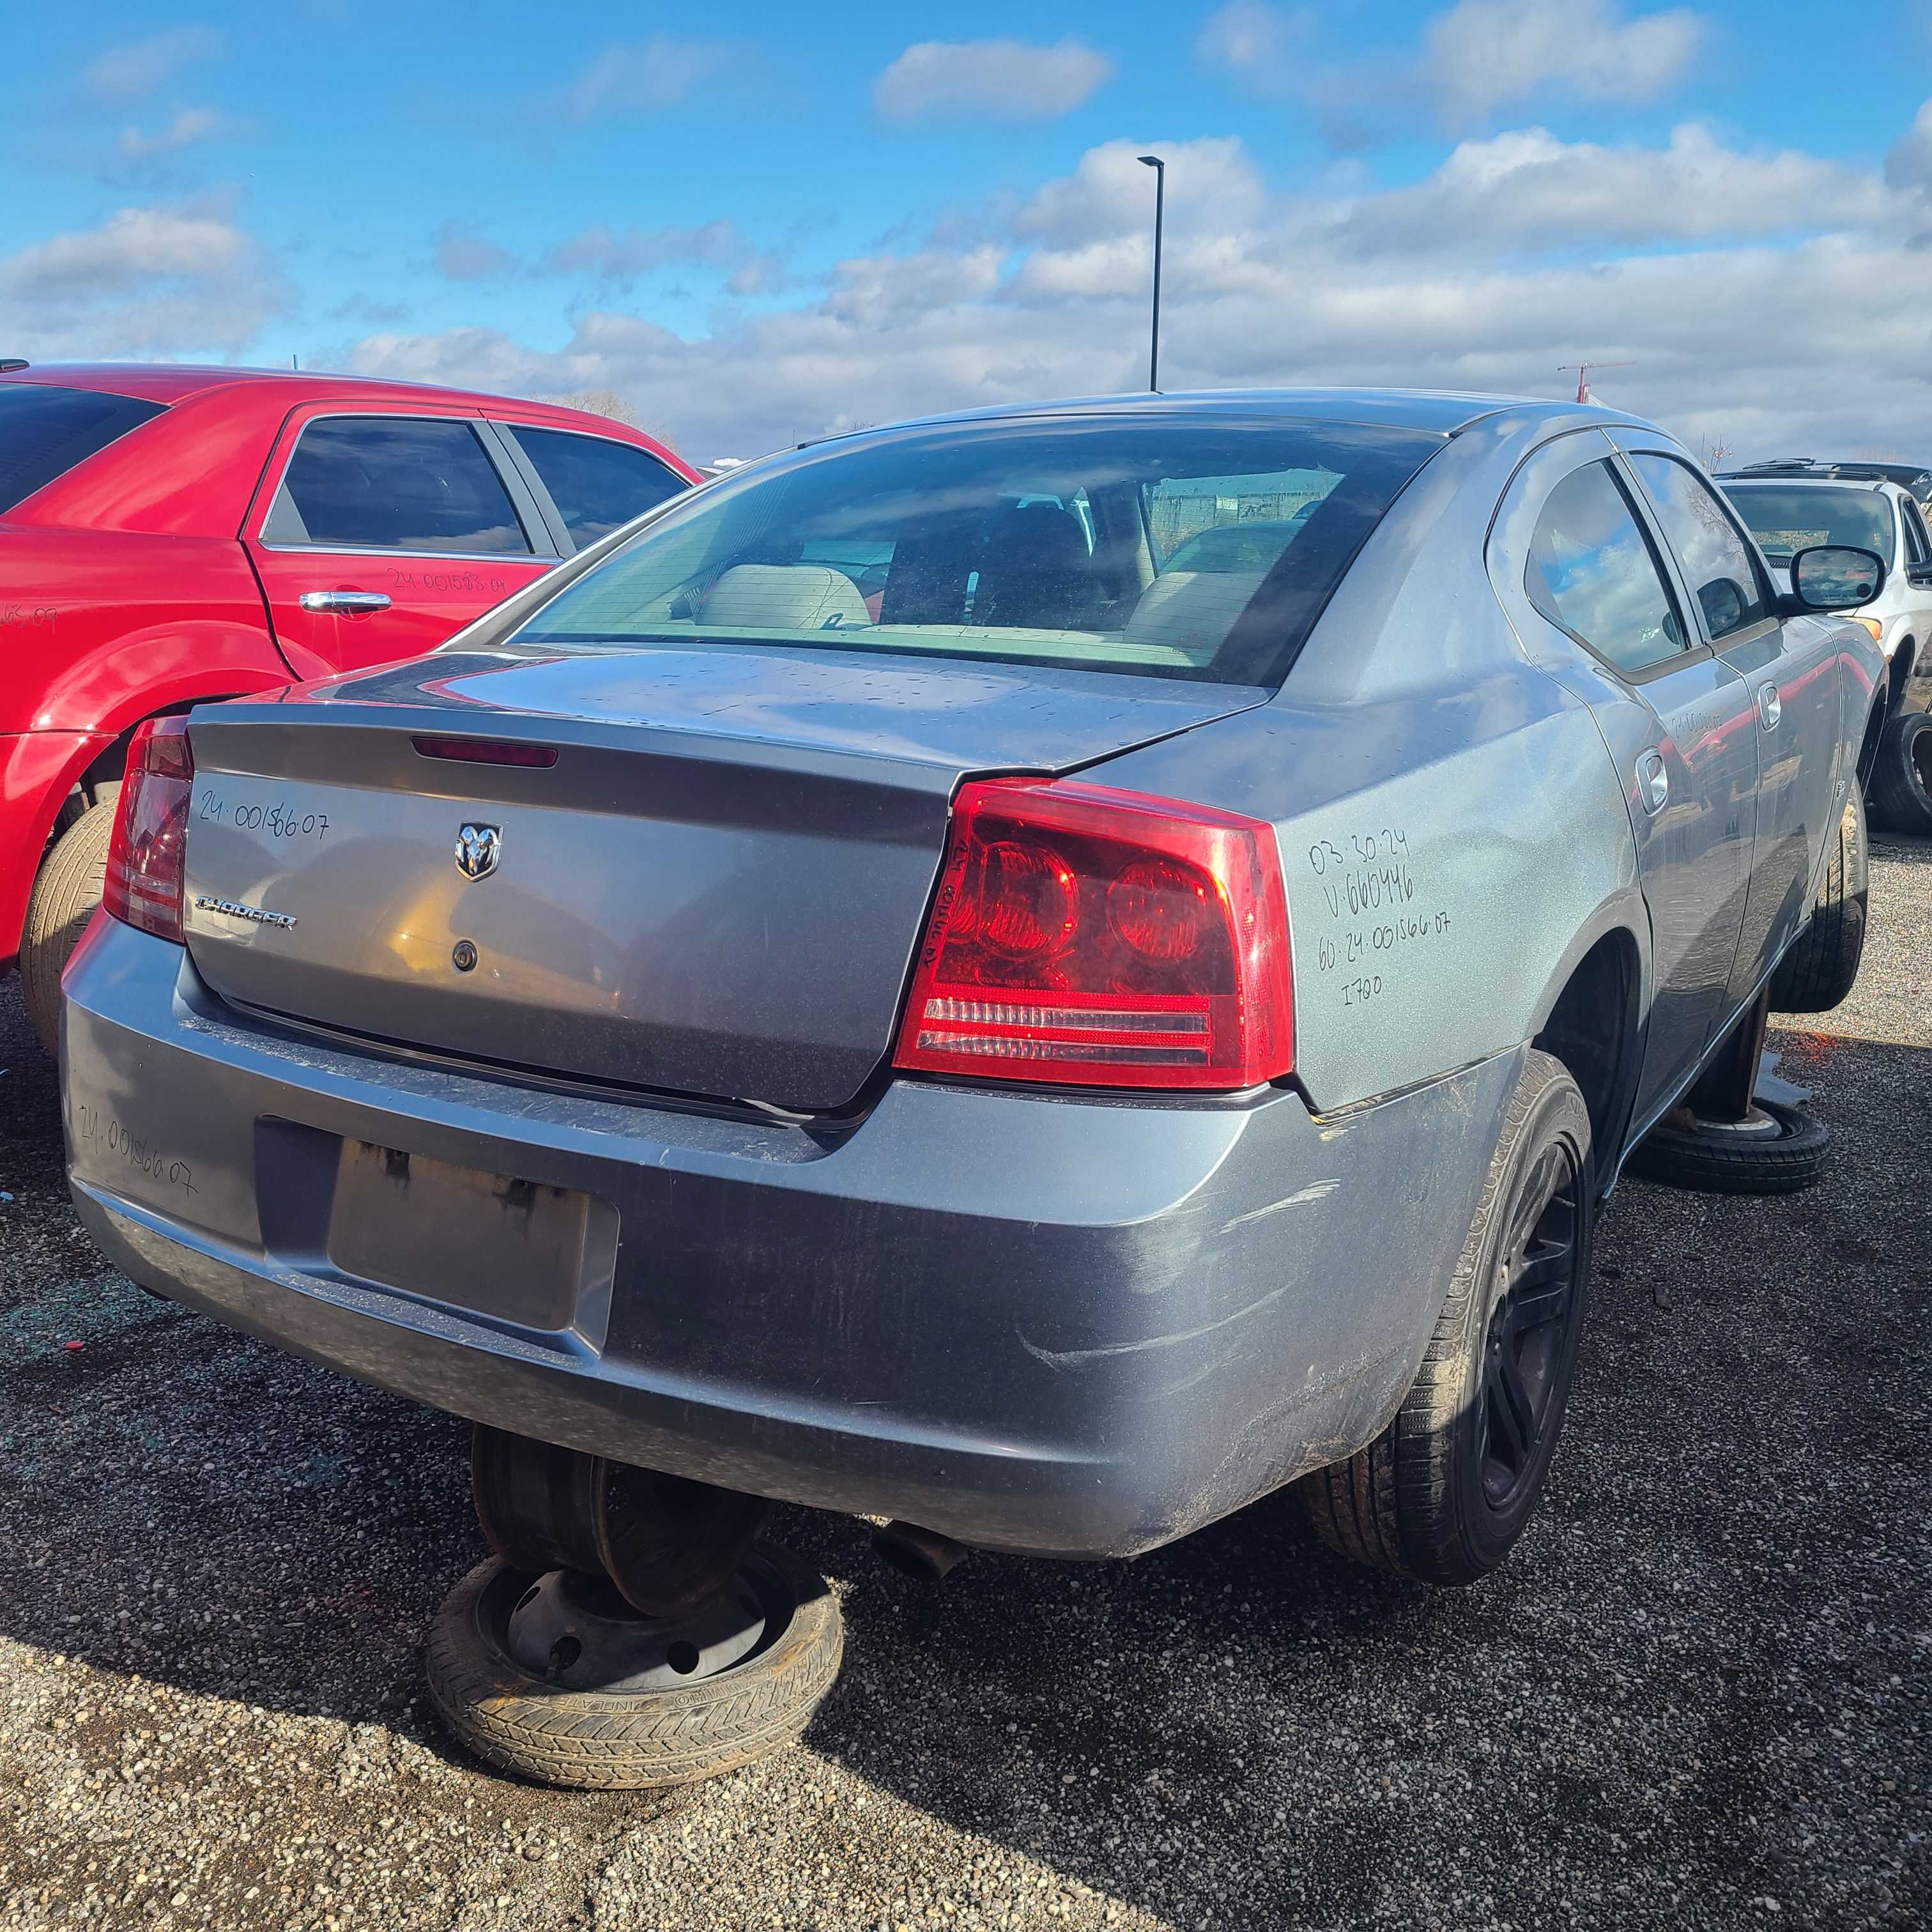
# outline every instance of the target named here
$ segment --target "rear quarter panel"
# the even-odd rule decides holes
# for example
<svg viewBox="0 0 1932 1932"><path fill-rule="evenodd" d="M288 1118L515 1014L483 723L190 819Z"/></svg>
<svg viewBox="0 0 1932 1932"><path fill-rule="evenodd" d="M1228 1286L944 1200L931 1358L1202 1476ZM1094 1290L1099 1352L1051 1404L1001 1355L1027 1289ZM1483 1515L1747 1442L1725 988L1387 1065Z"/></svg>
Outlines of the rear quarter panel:
<svg viewBox="0 0 1932 1932"><path fill-rule="evenodd" d="M1586 708L1526 659L1487 579L1483 556L1490 518L1510 473L1541 434L1504 423L1469 429L1424 468L1365 547L1273 702L1114 761L1106 781L1207 802L1271 820L1277 831L1292 931L1298 1076L1317 1111L1330 1112L1432 1078L1534 1037L1573 968L1598 937L1619 925L1631 930L1647 970L1648 940L1626 804L1602 739Z"/></svg>
<svg viewBox="0 0 1932 1932"><path fill-rule="evenodd" d="M0 610L26 610L32 620L8 627L8 674L0 682L0 732L50 730L116 731L170 704L260 689L290 677L268 637L261 593L238 542L226 539L0 525Z"/></svg>
<svg viewBox="0 0 1932 1932"><path fill-rule="evenodd" d="M142 718L199 700L256 693L288 682L290 674L268 637L259 589L236 540L110 532L52 530L12 523L0 526L0 739L12 741L0 788L0 967L14 958L39 861L63 800L89 764Z"/></svg>

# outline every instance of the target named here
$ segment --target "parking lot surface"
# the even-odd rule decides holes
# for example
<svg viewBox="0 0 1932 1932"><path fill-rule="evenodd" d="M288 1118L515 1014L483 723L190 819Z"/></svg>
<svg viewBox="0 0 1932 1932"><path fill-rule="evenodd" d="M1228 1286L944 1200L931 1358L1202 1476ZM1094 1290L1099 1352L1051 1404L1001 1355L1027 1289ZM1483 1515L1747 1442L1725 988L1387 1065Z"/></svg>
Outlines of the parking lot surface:
<svg viewBox="0 0 1932 1932"><path fill-rule="evenodd" d="M1023 1927L1920 1927L1932 1918L1932 846L1879 838L1864 978L1844 1009L1772 1040L1835 1136L1827 1183L1786 1199L1730 1200L1626 1184L1602 1222L1592 1323L1549 1496L1512 1563L1474 1590L1435 1594L1358 1573L1315 1543L1285 1496L1138 1562L1078 1568L975 1558L936 1591L902 1580L871 1558L862 1525L786 1510L775 1529L835 1580L849 1624L844 1676L800 1748L670 1802L549 1792L486 1773L446 1742L428 1710L419 1642L435 1604L482 1549L469 1511L461 1425L289 1358L141 1294L103 1262L68 1207L53 1072L33 1046L12 981L0 993L0 1928L595 1928Z"/></svg>

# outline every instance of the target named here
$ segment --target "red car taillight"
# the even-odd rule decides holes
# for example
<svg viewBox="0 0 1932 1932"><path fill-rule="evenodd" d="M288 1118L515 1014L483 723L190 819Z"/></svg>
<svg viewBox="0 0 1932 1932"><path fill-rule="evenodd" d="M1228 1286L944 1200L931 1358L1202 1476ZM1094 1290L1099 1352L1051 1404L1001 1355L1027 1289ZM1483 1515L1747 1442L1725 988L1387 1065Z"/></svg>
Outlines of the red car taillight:
<svg viewBox="0 0 1932 1932"><path fill-rule="evenodd" d="M103 890L103 904L112 916L159 937L183 943L182 905L185 836L194 768L185 717L167 717L149 721L138 728L130 746L108 853Z"/></svg>
<svg viewBox="0 0 1932 1932"><path fill-rule="evenodd" d="M1293 1066L1292 994L1287 909L1274 830L1264 822L1189 804L1071 780L1000 779L968 783L958 794L938 897L920 953L894 1059L898 1068L1018 1080L1146 1088L1240 1089L1286 1075Z"/></svg>

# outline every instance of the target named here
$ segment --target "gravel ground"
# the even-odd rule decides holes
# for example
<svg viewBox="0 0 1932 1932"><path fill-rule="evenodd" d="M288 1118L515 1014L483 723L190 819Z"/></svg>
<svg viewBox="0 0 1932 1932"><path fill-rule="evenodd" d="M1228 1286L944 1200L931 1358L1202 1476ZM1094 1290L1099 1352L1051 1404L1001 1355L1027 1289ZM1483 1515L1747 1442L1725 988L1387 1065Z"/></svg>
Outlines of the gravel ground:
<svg viewBox="0 0 1932 1932"><path fill-rule="evenodd" d="M13 982L0 988L0 1928L633 1929L1054 1927L1915 1926L1932 1918L1932 1555L1926 1332L1932 1285L1932 845L1879 844L1864 980L1828 1028L1774 1036L1837 1137L1828 1184L1789 1201L1726 1201L1628 1184L1603 1223L1594 1318L1550 1496L1512 1564L1470 1592L1434 1595L1364 1576L1316 1546L1282 1498L1135 1564L1076 1568L976 1558L936 1592L886 1572L847 1522L788 1511L777 1530L835 1580L849 1624L845 1675L801 1748L668 1804L548 1792L484 1773L442 1740L421 1688L420 1637L440 1598L477 1555L457 1424L293 1361L141 1295L103 1262L67 1206L52 1072L32 1048Z"/></svg>

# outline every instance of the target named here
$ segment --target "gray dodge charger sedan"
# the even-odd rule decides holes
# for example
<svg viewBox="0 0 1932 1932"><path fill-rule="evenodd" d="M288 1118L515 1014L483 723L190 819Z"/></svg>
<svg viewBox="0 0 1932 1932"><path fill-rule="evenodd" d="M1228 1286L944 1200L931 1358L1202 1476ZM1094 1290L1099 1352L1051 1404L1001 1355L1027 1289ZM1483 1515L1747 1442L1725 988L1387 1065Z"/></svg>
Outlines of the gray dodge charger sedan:
<svg viewBox="0 0 1932 1932"><path fill-rule="evenodd" d="M1856 935L1842 880L1883 663L1864 628L1821 614L1866 601L1883 572L1862 551L1806 552L1786 591L1679 444L1601 409L1432 394L1274 392L1080 401L914 423L823 442L730 472L607 539L422 659L160 722L130 757L104 905L68 973L64 1054L72 1192L86 1225L136 1281L293 1351L482 1424L478 1490L542 1552L570 1538L506 1442L682 1483L694 1540L748 1498L884 1516L977 1548L1084 1558L1146 1551L1299 1479L1322 1528L1361 1559L1443 1583L1480 1575L1516 1541L1549 1468L1583 1321L1594 1214L1628 1153L1735 1038L1789 952L1829 979Z"/></svg>

